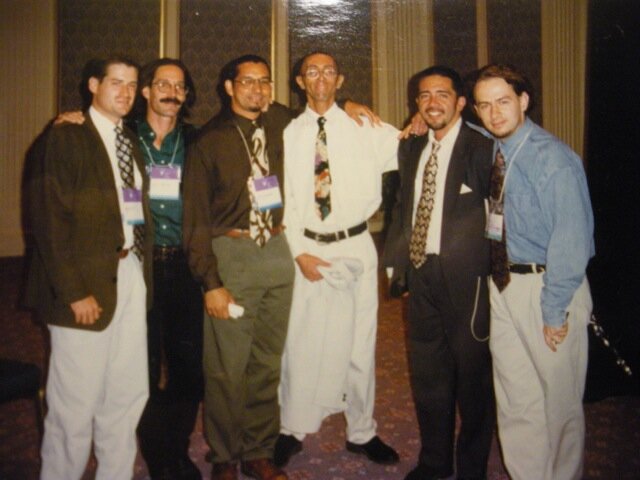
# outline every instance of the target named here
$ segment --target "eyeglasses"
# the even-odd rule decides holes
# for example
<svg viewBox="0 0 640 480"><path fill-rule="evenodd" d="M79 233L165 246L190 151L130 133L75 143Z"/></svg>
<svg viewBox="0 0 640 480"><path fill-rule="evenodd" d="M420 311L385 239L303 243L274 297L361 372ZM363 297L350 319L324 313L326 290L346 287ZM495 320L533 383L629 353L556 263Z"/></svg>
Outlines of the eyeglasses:
<svg viewBox="0 0 640 480"><path fill-rule="evenodd" d="M152 86L154 86L162 93L172 93L175 88L176 93L181 94L187 94L189 90L184 83L176 83L174 84L166 80L159 80L152 83Z"/></svg>
<svg viewBox="0 0 640 480"><path fill-rule="evenodd" d="M338 72L335 68L329 67L330 68L325 68L321 70L316 68L311 68L307 70L304 74L307 78L312 79L317 79L321 74L324 78L331 79L337 76Z"/></svg>
<svg viewBox="0 0 640 480"><path fill-rule="evenodd" d="M264 88L268 86L271 86L272 82L270 78L262 77L264 78L259 78L244 77L233 82L240 84L243 88L250 88L257 85L261 88Z"/></svg>

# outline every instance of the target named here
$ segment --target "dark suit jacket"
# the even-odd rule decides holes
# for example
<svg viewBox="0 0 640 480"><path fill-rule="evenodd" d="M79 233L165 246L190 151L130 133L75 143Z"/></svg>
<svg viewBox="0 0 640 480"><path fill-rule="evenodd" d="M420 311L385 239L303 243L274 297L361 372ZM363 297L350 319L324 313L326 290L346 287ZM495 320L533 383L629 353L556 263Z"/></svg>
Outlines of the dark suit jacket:
<svg viewBox="0 0 640 480"><path fill-rule="evenodd" d="M89 116L85 114L86 120L82 125L65 124L51 128L47 135L45 152L35 165L27 185L30 202L30 215L36 247L31 262L26 294L27 305L37 309L44 320L50 324L96 331L106 329L113 316L117 300L117 272L119 260L118 254L124 243L124 235L114 176L108 155L101 138ZM144 172L144 162L135 137L126 127L124 132L132 140L134 158L143 178L143 206L145 218L144 272L147 285L147 307L151 305L151 278L153 239L153 229L148 200L148 180ZM69 304L93 294L104 311L94 325L78 325Z"/></svg>
<svg viewBox="0 0 640 480"><path fill-rule="evenodd" d="M492 141L463 124L455 144L447 173L444 200L440 259L450 292L455 292L459 286L469 284L470 279L490 274L490 242L484 238L485 218L486 220L484 199L488 197L492 156ZM403 140L400 144L398 157L400 181L397 204L394 210L392 222L388 232L383 259L383 265L394 268L392 282L406 289L406 274L410 265L409 254L414 198L414 184L421 154L428 142L428 135ZM467 193L461 193L463 184L472 190Z"/></svg>

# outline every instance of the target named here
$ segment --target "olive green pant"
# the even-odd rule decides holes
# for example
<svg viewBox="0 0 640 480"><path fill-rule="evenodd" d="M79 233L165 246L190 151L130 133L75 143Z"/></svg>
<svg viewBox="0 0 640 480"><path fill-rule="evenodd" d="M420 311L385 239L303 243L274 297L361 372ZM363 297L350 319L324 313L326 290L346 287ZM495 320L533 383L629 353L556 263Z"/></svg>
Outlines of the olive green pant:
<svg viewBox="0 0 640 480"><path fill-rule="evenodd" d="M245 309L242 318L224 320L210 317L205 314L203 363L205 378L204 424L206 436L213 455L213 463L271 457L280 426L277 388L280 380L281 357L285 342L293 287L294 265L284 233L270 239L264 247L258 247L251 239L219 237L212 240L212 247L218 262L218 270L224 285L234 298L236 303Z"/></svg>

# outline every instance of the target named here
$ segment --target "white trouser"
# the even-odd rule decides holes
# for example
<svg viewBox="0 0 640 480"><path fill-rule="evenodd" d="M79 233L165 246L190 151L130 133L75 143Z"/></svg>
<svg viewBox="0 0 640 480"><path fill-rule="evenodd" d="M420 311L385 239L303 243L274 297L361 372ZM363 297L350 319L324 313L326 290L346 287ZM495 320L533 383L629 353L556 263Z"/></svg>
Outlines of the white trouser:
<svg viewBox="0 0 640 480"><path fill-rule="evenodd" d="M544 343L540 296L543 285L543 274L512 274L509 284L501 294L494 283L490 281L491 317L490 348L492 352L499 435L506 467L512 479L565 480L582 478L585 427L582 400L585 384L588 348L587 324L590 318L592 303L588 284L586 278L576 292L568 309L568 334L555 353Z"/></svg>
<svg viewBox="0 0 640 480"><path fill-rule="evenodd" d="M81 478L86 468L93 438L95 455L98 461L96 480L123 480L132 478L137 447L135 430L148 396L148 379L146 325L146 290L140 263L135 256L130 254L118 264L117 306L112 321L104 331L96 332L50 325L51 351L46 395L49 410L45 420L45 432L41 451L42 461L41 480L72 480Z"/></svg>
<svg viewBox="0 0 640 480"><path fill-rule="evenodd" d="M305 238L306 251L323 259L350 257L361 260L364 270L353 286L345 291L335 290L335 295L326 294L334 288L322 284L325 280L310 282L304 278L299 268L296 268L294 291L286 343L282 363L282 373L279 394L281 409L281 432L294 435L300 440L308 433L316 433L325 417L343 410L347 421L347 440L362 445L376 435L376 423L373 417L375 397L375 355L378 299L377 284L377 256L371 236L366 232L355 237L329 244L321 244ZM334 402L329 399L337 394Z"/></svg>

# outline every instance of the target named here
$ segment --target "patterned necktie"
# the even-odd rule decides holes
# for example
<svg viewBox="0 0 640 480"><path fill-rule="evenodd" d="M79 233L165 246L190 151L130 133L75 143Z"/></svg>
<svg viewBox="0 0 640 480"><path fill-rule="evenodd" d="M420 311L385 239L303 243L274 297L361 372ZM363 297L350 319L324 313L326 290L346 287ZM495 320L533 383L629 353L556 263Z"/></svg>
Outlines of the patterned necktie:
<svg viewBox="0 0 640 480"><path fill-rule="evenodd" d="M132 156L132 142L123 133L122 127L118 126L115 128L116 134L116 155L118 162L118 166L123 184L125 188L135 188L133 157ZM143 255L144 233L144 225L134 225L133 229L134 237L133 251L140 261L142 261Z"/></svg>
<svg viewBox="0 0 640 480"><path fill-rule="evenodd" d="M501 291L507 286L510 280L510 276L506 243L506 227L503 216L502 241L491 240L491 276L497 288ZM499 213L503 214L503 200L501 197L504 181L505 171L505 160L503 154L498 149L491 172L490 189L490 194L492 203L498 206Z"/></svg>
<svg viewBox="0 0 640 480"><path fill-rule="evenodd" d="M269 170L268 159L266 149L266 138L264 129L255 122L253 124L255 128L252 137L251 165L252 171L252 178L255 179L268 176ZM271 236L272 220L271 210L260 211L253 207L250 212L250 237L261 247L265 245ZM252 204L255 204L254 199L252 199Z"/></svg>
<svg viewBox="0 0 640 480"><path fill-rule="evenodd" d="M315 176L315 194L316 212L322 221L331 213L331 199L330 195L331 179L328 160L326 132L324 126L326 119L320 116L317 121L319 128L316 140L315 166L314 170Z"/></svg>
<svg viewBox="0 0 640 480"><path fill-rule="evenodd" d="M412 233L410 243L410 259L415 268L420 268L425 262L427 257L426 250L427 237L431 214L433 208L435 197L437 167L437 153L440 148L440 144L434 141L432 145L432 149L431 154L424 168L421 196L418 203L414 227Z"/></svg>

